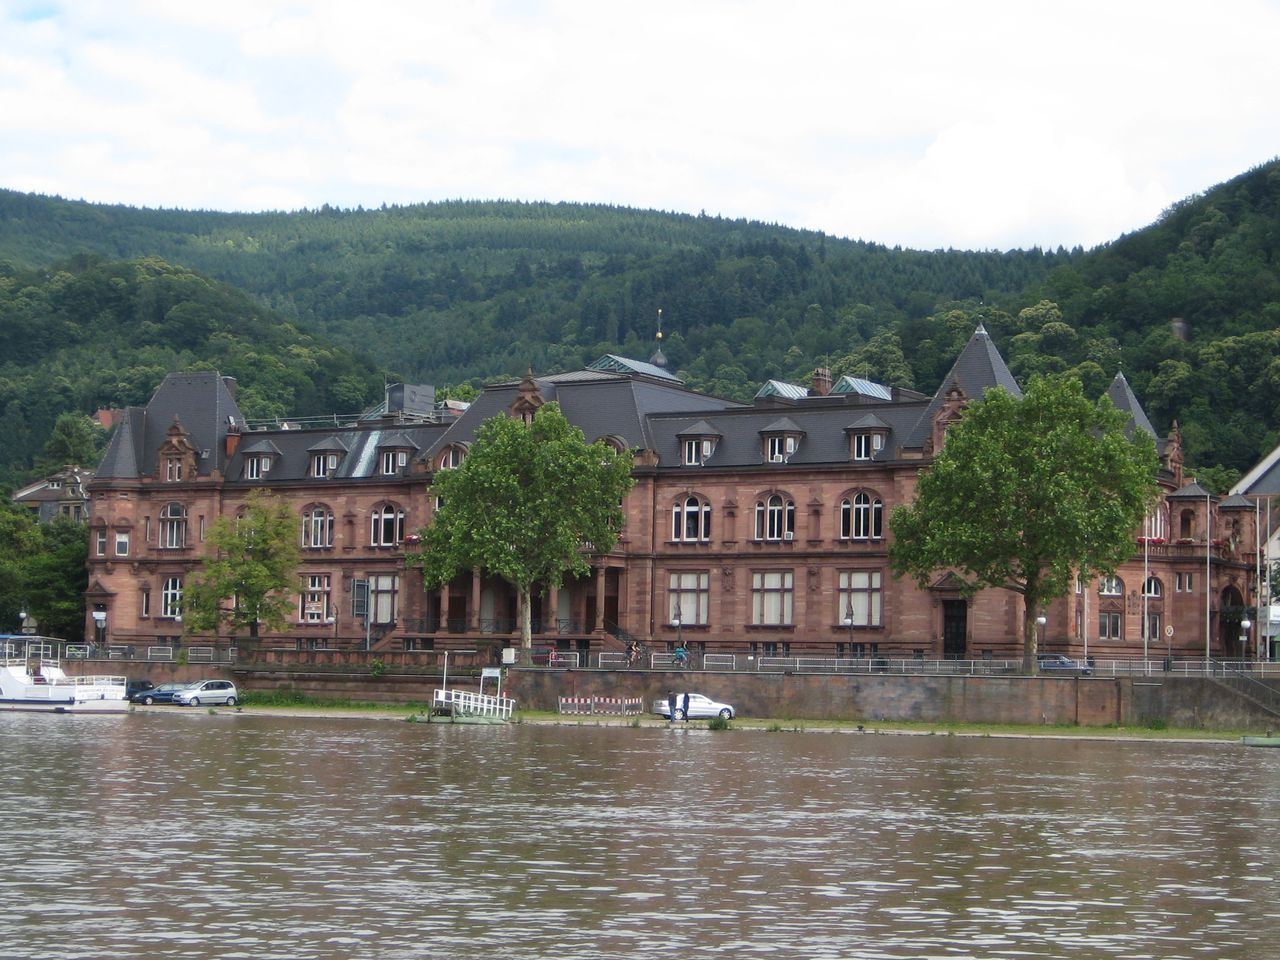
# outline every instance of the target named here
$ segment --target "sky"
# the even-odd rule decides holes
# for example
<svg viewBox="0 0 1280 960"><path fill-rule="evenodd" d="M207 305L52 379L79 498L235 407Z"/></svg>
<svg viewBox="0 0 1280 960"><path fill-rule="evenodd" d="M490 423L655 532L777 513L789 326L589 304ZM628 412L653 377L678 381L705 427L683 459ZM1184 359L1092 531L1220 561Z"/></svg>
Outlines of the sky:
<svg viewBox="0 0 1280 960"><path fill-rule="evenodd" d="M1280 155L1280 0L1113 0L1066 3L886 0L737 0L501 2L363 0L0 0L0 188L133 206L246 211L408 204L458 198L582 202L750 219L904 247L986 249L1099 245L1155 221L1168 206Z"/></svg>

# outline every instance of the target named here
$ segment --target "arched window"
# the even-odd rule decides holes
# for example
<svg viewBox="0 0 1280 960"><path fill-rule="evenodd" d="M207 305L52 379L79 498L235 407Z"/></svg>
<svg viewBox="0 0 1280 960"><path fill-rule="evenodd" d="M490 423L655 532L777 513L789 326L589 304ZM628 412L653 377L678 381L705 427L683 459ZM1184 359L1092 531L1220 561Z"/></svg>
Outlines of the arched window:
<svg viewBox="0 0 1280 960"><path fill-rule="evenodd" d="M693 494L676 502L673 507L672 522L672 540L686 542L707 542L711 535L711 505Z"/></svg>
<svg viewBox="0 0 1280 960"><path fill-rule="evenodd" d="M852 499L846 498L840 502L840 539L871 540L883 539L883 501L864 492L859 492Z"/></svg>
<svg viewBox="0 0 1280 960"><path fill-rule="evenodd" d="M375 507L371 517L371 546L395 546L403 542L405 529L405 515L403 510L390 503Z"/></svg>
<svg viewBox="0 0 1280 960"><path fill-rule="evenodd" d="M1144 583L1144 596L1151 598L1159 598L1163 596L1163 587L1161 582L1156 576L1149 576Z"/></svg>
<svg viewBox="0 0 1280 960"><path fill-rule="evenodd" d="M160 515L160 546L165 549L179 549L185 547L187 519L186 509L181 503L171 502L164 507Z"/></svg>
<svg viewBox="0 0 1280 960"><path fill-rule="evenodd" d="M1116 575L1100 577L1099 584L1099 596L1123 596L1124 588L1122 581Z"/></svg>
<svg viewBox="0 0 1280 960"><path fill-rule="evenodd" d="M452 444L444 450L440 457L438 464L438 469L450 469L459 467L465 458L466 451L464 447L458 444Z"/></svg>
<svg viewBox="0 0 1280 960"><path fill-rule="evenodd" d="M1156 508L1145 518L1145 536L1151 539L1164 541L1168 535L1168 528L1164 508Z"/></svg>
<svg viewBox="0 0 1280 960"><path fill-rule="evenodd" d="M303 516L302 542L304 548L312 549L332 547L334 542L334 515L325 505L315 505L305 510Z"/></svg>
<svg viewBox="0 0 1280 960"><path fill-rule="evenodd" d="M755 539L760 540L793 540L795 531L795 506L793 501L778 494L774 494L763 500L757 502L755 513Z"/></svg>
<svg viewBox="0 0 1280 960"><path fill-rule="evenodd" d="M1190 509L1184 509L1180 515L1180 527L1179 536L1183 539L1191 539L1193 535L1195 512Z"/></svg>

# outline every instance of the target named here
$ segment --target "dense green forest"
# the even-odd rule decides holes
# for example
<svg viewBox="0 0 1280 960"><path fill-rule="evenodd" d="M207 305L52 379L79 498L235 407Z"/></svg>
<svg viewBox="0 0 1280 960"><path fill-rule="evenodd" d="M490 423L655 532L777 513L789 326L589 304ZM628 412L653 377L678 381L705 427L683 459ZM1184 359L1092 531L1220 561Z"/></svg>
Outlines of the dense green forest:
<svg viewBox="0 0 1280 960"><path fill-rule="evenodd" d="M270 313L240 291L156 259L105 262L84 255L48 270L0 270L0 483L14 484L25 478L32 467L48 468L39 451L52 439L60 413L90 414L98 408L145 404L166 372L207 367L237 377L242 385L238 398L247 415L359 411L382 391L382 378L371 361L343 348L322 343Z"/></svg>
<svg viewBox="0 0 1280 960"><path fill-rule="evenodd" d="M589 205L459 202L376 209L237 214L108 206L0 191L0 428L5 438L0 471L25 469L59 411L143 401L163 371L204 364L238 376L251 413L313 413L376 398L383 372L394 378L445 385L576 367L608 351L646 358L652 351L658 309L663 310L664 352L689 384L718 394L745 398L770 376L803 381L818 362L892 383L933 391L978 321L985 323L1016 374L1073 370L1095 394L1122 368L1161 432L1179 420L1191 464L1244 470L1275 443L1280 377L1280 163L1273 162L1174 206L1157 223L1092 251L910 251L760 223Z"/></svg>

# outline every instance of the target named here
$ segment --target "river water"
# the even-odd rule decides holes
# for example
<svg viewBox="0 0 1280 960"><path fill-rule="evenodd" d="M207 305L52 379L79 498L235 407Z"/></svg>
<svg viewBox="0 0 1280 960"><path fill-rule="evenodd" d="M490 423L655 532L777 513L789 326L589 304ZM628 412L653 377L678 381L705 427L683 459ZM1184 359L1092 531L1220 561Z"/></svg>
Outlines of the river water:
<svg viewBox="0 0 1280 960"><path fill-rule="evenodd" d="M1225 744L1139 743L616 727L480 727L256 716L175 708L113 717L0 716L0 956L5 958L214 957L225 958L748 958L1274 958L1280 955L1280 751Z"/></svg>

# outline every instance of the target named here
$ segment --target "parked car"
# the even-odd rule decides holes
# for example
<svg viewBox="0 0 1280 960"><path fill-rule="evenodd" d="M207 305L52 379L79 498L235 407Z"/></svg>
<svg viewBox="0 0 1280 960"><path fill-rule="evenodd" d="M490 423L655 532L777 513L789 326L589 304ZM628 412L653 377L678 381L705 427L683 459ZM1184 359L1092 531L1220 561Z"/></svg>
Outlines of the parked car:
<svg viewBox="0 0 1280 960"><path fill-rule="evenodd" d="M166 682L134 693L129 696L131 702L147 705L167 703L172 703L178 690L184 688L188 684L180 682Z"/></svg>
<svg viewBox="0 0 1280 960"><path fill-rule="evenodd" d="M688 719L706 719L717 717L728 720L733 718L736 712L733 706L713 700L701 694L688 692ZM684 706L686 694L676 694L676 706L674 718L672 715L668 698L660 698L654 702L654 712L669 719L682 720L686 718Z"/></svg>
<svg viewBox="0 0 1280 960"><path fill-rule="evenodd" d="M126 686L126 698L133 702L136 695L155 688L155 684L151 680L142 679L140 680L128 680Z"/></svg>
<svg viewBox="0 0 1280 960"><path fill-rule="evenodd" d="M1066 674L1086 676L1091 675L1093 671L1090 666L1060 654L1051 654L1049 655L1040 655L1038 659L1040 673L1050 674Z"/></svg>
<svg viewBox="0 0 1280 960"><path fill-rule="evenodd" d="M198 706L212 704L223 704L234 707L238 699L236 687L231 681L225 680L213 679L200 681L184 687L175 694L173 702L180 705Z"/></svg>

